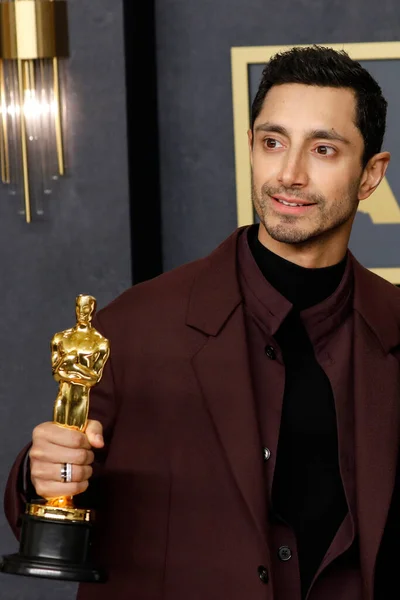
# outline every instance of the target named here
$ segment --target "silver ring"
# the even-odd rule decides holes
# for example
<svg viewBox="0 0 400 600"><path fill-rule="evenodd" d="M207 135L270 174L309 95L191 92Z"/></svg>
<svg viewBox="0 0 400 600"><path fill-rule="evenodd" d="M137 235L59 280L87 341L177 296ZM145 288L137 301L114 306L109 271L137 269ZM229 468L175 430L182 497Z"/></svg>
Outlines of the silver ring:
<svg viewBox="0 0 400 600"><path fill-rule="evenodd" d="M71 483L72 481L72 464L70 463L64 463L61 468L61 481L65 483Z"/></svg>

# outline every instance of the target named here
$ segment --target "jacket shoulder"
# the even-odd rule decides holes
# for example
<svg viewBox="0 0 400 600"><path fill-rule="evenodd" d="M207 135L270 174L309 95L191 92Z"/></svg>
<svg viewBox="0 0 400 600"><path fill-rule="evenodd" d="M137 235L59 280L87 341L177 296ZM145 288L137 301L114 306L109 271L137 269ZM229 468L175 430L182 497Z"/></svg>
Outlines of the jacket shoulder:
<svg viewBox="0 0 400 600"><path fill-rule="evenodd" d="M208 277L203 285L206 289L206 298L209 299L209 294L212 290L216 279L220 281L223 274L227 272L228 266L235 262L237 241L238 237L245 228L243 227L236 230L207 256L185 264L148 281L133 286L124 292L104 308L98 312L98 320L104 327L122 324L133 319L137 320L150 318L158 321L163 318L174 319L181 319L185 316L188 309L188 303L195 281L202 280L202 273L211 275L211 283Z"/></svg>
<svg viewBox="0 0 400 600"><path fill-rule="evenodd" d="M207 257L190 262L142 283L136 284L130 287L97 313L97 319L106 329L131 320L135 317L139 319L148 317L156 318L166 314L171 315L186 310L188 298L197 274L202 270L207 261Z"/></svg>
<svg viewBox="0 0 400 600"><path fill-rule="evenodd" d="M355 287L354 308L374 332L384 348L387 352L400 345L400 289L388 281L362 266L353 258L354 263Z"/></svg>

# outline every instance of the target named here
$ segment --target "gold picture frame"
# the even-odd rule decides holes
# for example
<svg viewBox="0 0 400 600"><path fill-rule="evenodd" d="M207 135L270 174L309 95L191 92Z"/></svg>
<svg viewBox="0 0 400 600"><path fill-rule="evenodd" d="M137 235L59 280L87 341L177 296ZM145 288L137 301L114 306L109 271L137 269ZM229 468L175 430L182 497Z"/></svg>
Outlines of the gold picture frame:
<svg viewBox="0 0 400 600"><path fill-rule="evenodd" d="M304 47L308 45L277 46L231 47L232 90L233 104L234 138L236 184L237 218L238 226L254 223L254 216L251 198L251 172L247 141L247 131L249 127L250 110L249 79L249 66L257 64L266 64L274 54L288 50L293 47ZM400 208L386 178L372 196L360 205L360 211L369 214L373 222L377 224L400 224ZM345 50L354 60L400 60L400 42L373 42L375 43L320 44L338 50ZM394 284L400 284L400 268L383 268L371 268L370 270Z"/></svg>

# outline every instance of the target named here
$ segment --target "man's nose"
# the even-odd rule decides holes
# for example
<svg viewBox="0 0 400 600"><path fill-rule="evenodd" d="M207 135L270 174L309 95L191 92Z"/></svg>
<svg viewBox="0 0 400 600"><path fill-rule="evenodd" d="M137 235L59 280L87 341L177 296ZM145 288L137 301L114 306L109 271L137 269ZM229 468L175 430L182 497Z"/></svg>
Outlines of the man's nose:
<svg viewBox="0 0 400 600"><path fill-rule="evenodd" d="M306 160L301 151L293 151L286 153L283 159L280 171L278 175L278 180L285 188L298 187L304 187L308 182L309 177L308 176Z"/></svg>

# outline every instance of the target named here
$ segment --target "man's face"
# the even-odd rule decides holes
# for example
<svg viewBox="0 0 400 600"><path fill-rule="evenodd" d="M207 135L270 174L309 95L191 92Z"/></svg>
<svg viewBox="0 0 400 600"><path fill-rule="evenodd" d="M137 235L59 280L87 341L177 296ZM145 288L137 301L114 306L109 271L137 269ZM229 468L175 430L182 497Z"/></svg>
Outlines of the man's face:
<svg viewBox="0 0 400 600"><path fill-rule="evenodd" d="M311 86L300 84L285 84L271 88L266 97L261 111L254 124L253 134L249 134L252 169L252 193L255 209L265 230L262 235L287 244L307 243L312 240L335 239L340 235L348 240L359 200L358 195L362 172L363 138L355 124L356 110L355 94L350 89Z"/></svg>

